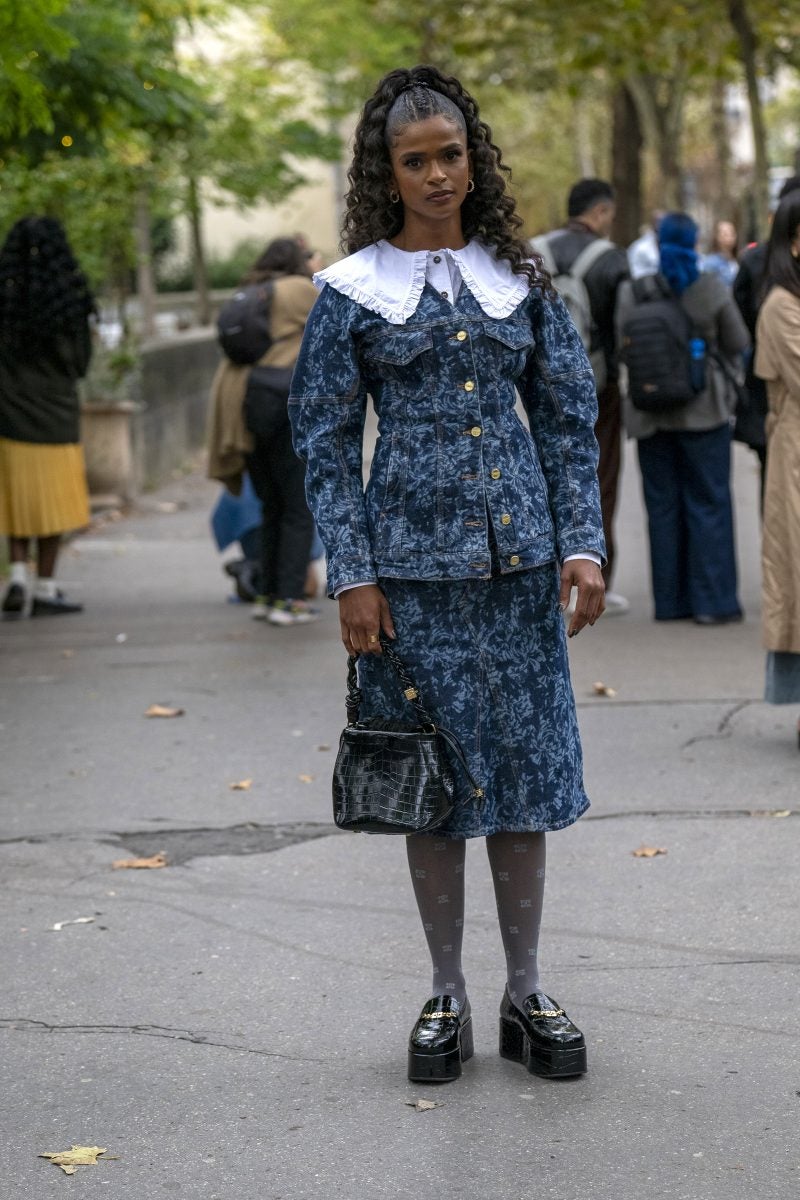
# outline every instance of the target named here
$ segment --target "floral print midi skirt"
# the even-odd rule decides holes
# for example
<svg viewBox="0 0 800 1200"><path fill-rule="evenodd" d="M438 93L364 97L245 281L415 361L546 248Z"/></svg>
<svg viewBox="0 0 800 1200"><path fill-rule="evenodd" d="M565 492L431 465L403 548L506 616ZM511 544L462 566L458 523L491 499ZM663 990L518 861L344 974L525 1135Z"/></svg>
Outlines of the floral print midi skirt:
<svg viewBox="0 0 800 1200"><path fill-rule="evenodd" d="M471 772L486 794L482 803L459 803L437 835L462 839L502 832L551 831L574 823L590 805L583 788L581 748L569 672L564 621L559 605L559 573L554 563L487 580L421 582L389 579L379 581L389 603L397 635L395 646L417 685L423 703L439 724L453 732L462 743ZM383 656L362 656L358 665L363 700L362 715L415 719L395 672ZM469 797L469 785L460 778L460 797Z"/></svg>

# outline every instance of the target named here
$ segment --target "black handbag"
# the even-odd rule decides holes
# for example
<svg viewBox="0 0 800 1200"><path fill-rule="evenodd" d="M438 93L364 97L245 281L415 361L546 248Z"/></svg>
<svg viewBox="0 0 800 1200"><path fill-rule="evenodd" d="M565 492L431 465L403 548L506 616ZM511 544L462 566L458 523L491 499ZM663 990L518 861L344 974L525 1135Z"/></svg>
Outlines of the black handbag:
<svg viewBox="0 0 800 1200"><path fill-rule="evenodd" d="M263 439L272 438L289 427L288 403L293 367L273 367L255 365L250 372L246 389L243 409L246 427L252 433Z"/></svg>
<svg viewBox="0 0 800 1200"><path fill-rule="evenodd" d="M356 677L356 656L348 657L347 727L342 731L333 776L333 808L335 824L342 829L374 833L407 834L431 832L446 821L456 806L456 778L449 754L463 771L473 790L468 800L481 800L484 794L469 771L461 745L453 733L436 725L421 701L416 686L394 648L382 637L383 652L399 677L406 698L414 707L418 724L377 717L358 720L363 696Z"/></svg>

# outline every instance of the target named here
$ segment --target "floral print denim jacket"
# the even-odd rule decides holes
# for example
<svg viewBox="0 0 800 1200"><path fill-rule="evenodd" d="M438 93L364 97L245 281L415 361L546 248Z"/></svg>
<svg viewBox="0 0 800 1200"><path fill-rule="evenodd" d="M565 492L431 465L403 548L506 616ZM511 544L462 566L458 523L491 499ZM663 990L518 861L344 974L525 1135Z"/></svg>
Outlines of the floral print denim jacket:
<svg viewBox="0 0 800 1200"><path fill-rule="evenodd" d="M487 579L492 573L492 557L505 574L588 551L605 556L597 479L596 396L592 372L582 344L563 302L534 287L506 318L489 317L466 285L452 304L426 284L415 310L404 324L395 324L327 284L309 317L292 384L289 407L296 453L307 462L306 491L327 552L329 595L348 584L377 581L382 577L422 580ZM377 413L379 434L366 491L362 474L362 441L368 393ZM518 389L530 424L530 434L514 411Z"/></svg>

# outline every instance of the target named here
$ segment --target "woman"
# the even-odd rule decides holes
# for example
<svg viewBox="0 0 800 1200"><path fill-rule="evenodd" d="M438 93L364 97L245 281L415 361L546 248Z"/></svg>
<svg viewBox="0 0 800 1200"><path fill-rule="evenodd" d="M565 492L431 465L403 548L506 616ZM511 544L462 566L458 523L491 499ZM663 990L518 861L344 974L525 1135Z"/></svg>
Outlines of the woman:
<svg viewBox="0 0 800 1200"><path fill-rule="evenodd" d="M682 212L665 214L659 228L661 278L689 316L695 337L703 342L705 386L686 406L648 413L635 408L629 394L624 397L623 416L628 435L636 439L649 531L655 620L693 619L698 625L721 625L743 618L738 599L730 476L731 417L737 395L731 379L739 355L749 344L748 332L726 286L713 274L700 274L696 243L698 229L692 218ZM624 330L637 305L633 284L626 282L620 290L617 313L618 341L622 347Z"/></svg>
<svg viewBox="0 0 800 1200"><path fill-rule="evenodd" d="M290 377L300 346L306 319L318 295L307 271L305 252L293 237L272 240L244 279L244 285L270 282L269 323L272 346L255 366L240 366L224 359L212 385L209 439L210 456L209 475L222 480L237 495L241 488L242 470L245 464L264 511L261 532L261 592L253 606L252 615L279 627L306 624L318 619L318 613L304 598L314 527L304 493L304 466L293 451L287 408Z"/></svg>
<svg viewBox="0 0 800 1200"><path fill-rule="evenodd" d="M800 191L793 191L782 200L774 217L768 247L765 280L767 292L757 323L756 375L766 380L769 408L766 427L768 452L764 503L762 557L762 611L767 663L765 699L772 704L800 703ZM798 721L798 742L800 746L800 725Z"/></svg>
<svg viewBox="0 0 800 1200"><path fill-rule="evenodd" d="M738 255L738 234L734 224L726 220L721 220L716 223L709 253L703 257L702 271L717 275L728 288L732 288L739 270Z"/></svg>
<svg viewBox="0 0 800 1200"><path fill-rule="evenodd" d="M28 217L14 224L0 252L0 532L8 535L11 575L0 605L3 619L77 613L83 606L68 600L53 581L62 534L89 524L89 509L83 455L80 444L77 382L87 371L91 353L90 319L94 312L94 300L58 221L48 217ZM29 578L28 557L34 543L37 575Z"/></svg>
<svg viewBox="0 0 800 1200"><path fill-rule="evenodd" d="M588 808L561 613L575 584L579 599L568 629L572 637L603 612L602 529L597 482L596 402L591 369L568 313L527 248L489 129L460 83L429 66L389 72L367 103L356 132L342 242L350 256L316 277L324 288L308 324L289 399L296 449L307 462L307 492L328 553L329 592L338 598L342 640L349 654L360 655L359 679L370 714L398 717L405 706L379 642L382 634L393 639L436 717L459 737L486 798L480 809L467 803L436 833L406 839L411 876L433 964L432 990L409 1039L409 1078L455 1079L472 1051L471 1013L461 961L466 838L485 836L508 964L508 983L501 1007L501 1052L543 1075L576 1075L585 1070L584 1035L541 989L537 952L545 872L545 831L569 826ZM379 435L366 494L363 489L361 443L367 392L378 413ZM514 414L516 385L527 409L530 435Z"/></svg>

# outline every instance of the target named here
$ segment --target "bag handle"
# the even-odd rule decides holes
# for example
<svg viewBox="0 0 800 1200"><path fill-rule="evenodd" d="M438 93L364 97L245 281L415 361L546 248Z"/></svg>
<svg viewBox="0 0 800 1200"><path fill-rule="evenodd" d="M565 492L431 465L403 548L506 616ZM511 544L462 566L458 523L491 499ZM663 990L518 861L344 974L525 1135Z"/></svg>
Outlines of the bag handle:
<svg viewBox="0 0 800 1200"><path fill-rule="evenodd" d="M386 637L381 633L380 640L382 649L395 671L403 687L403 695L413 706L421 724L432 729L436 728L434 720L421 701L418 689L405 665ZM355 724L358 719L363 694L358 684L356 670L357 655L349 655L348 660L348 693L346 701L348 724Z"/></svg>
<svg viewBox="0 0 800 1200"><path fill-rule="evenodd" d="M380 638L382 649L402 683L405 697L413 705L423 727L443 738L468 779L472 789L472 799L482 800L484 796L483 790L474 779L467 763L462 746L453 733L435 723L431 715L423 705L417 688L406 666L386 637L381 633ZM348 660L346 709L348 725L356 725L364 694L358 684L356 666L358 655L349 655Z"/></svg>

